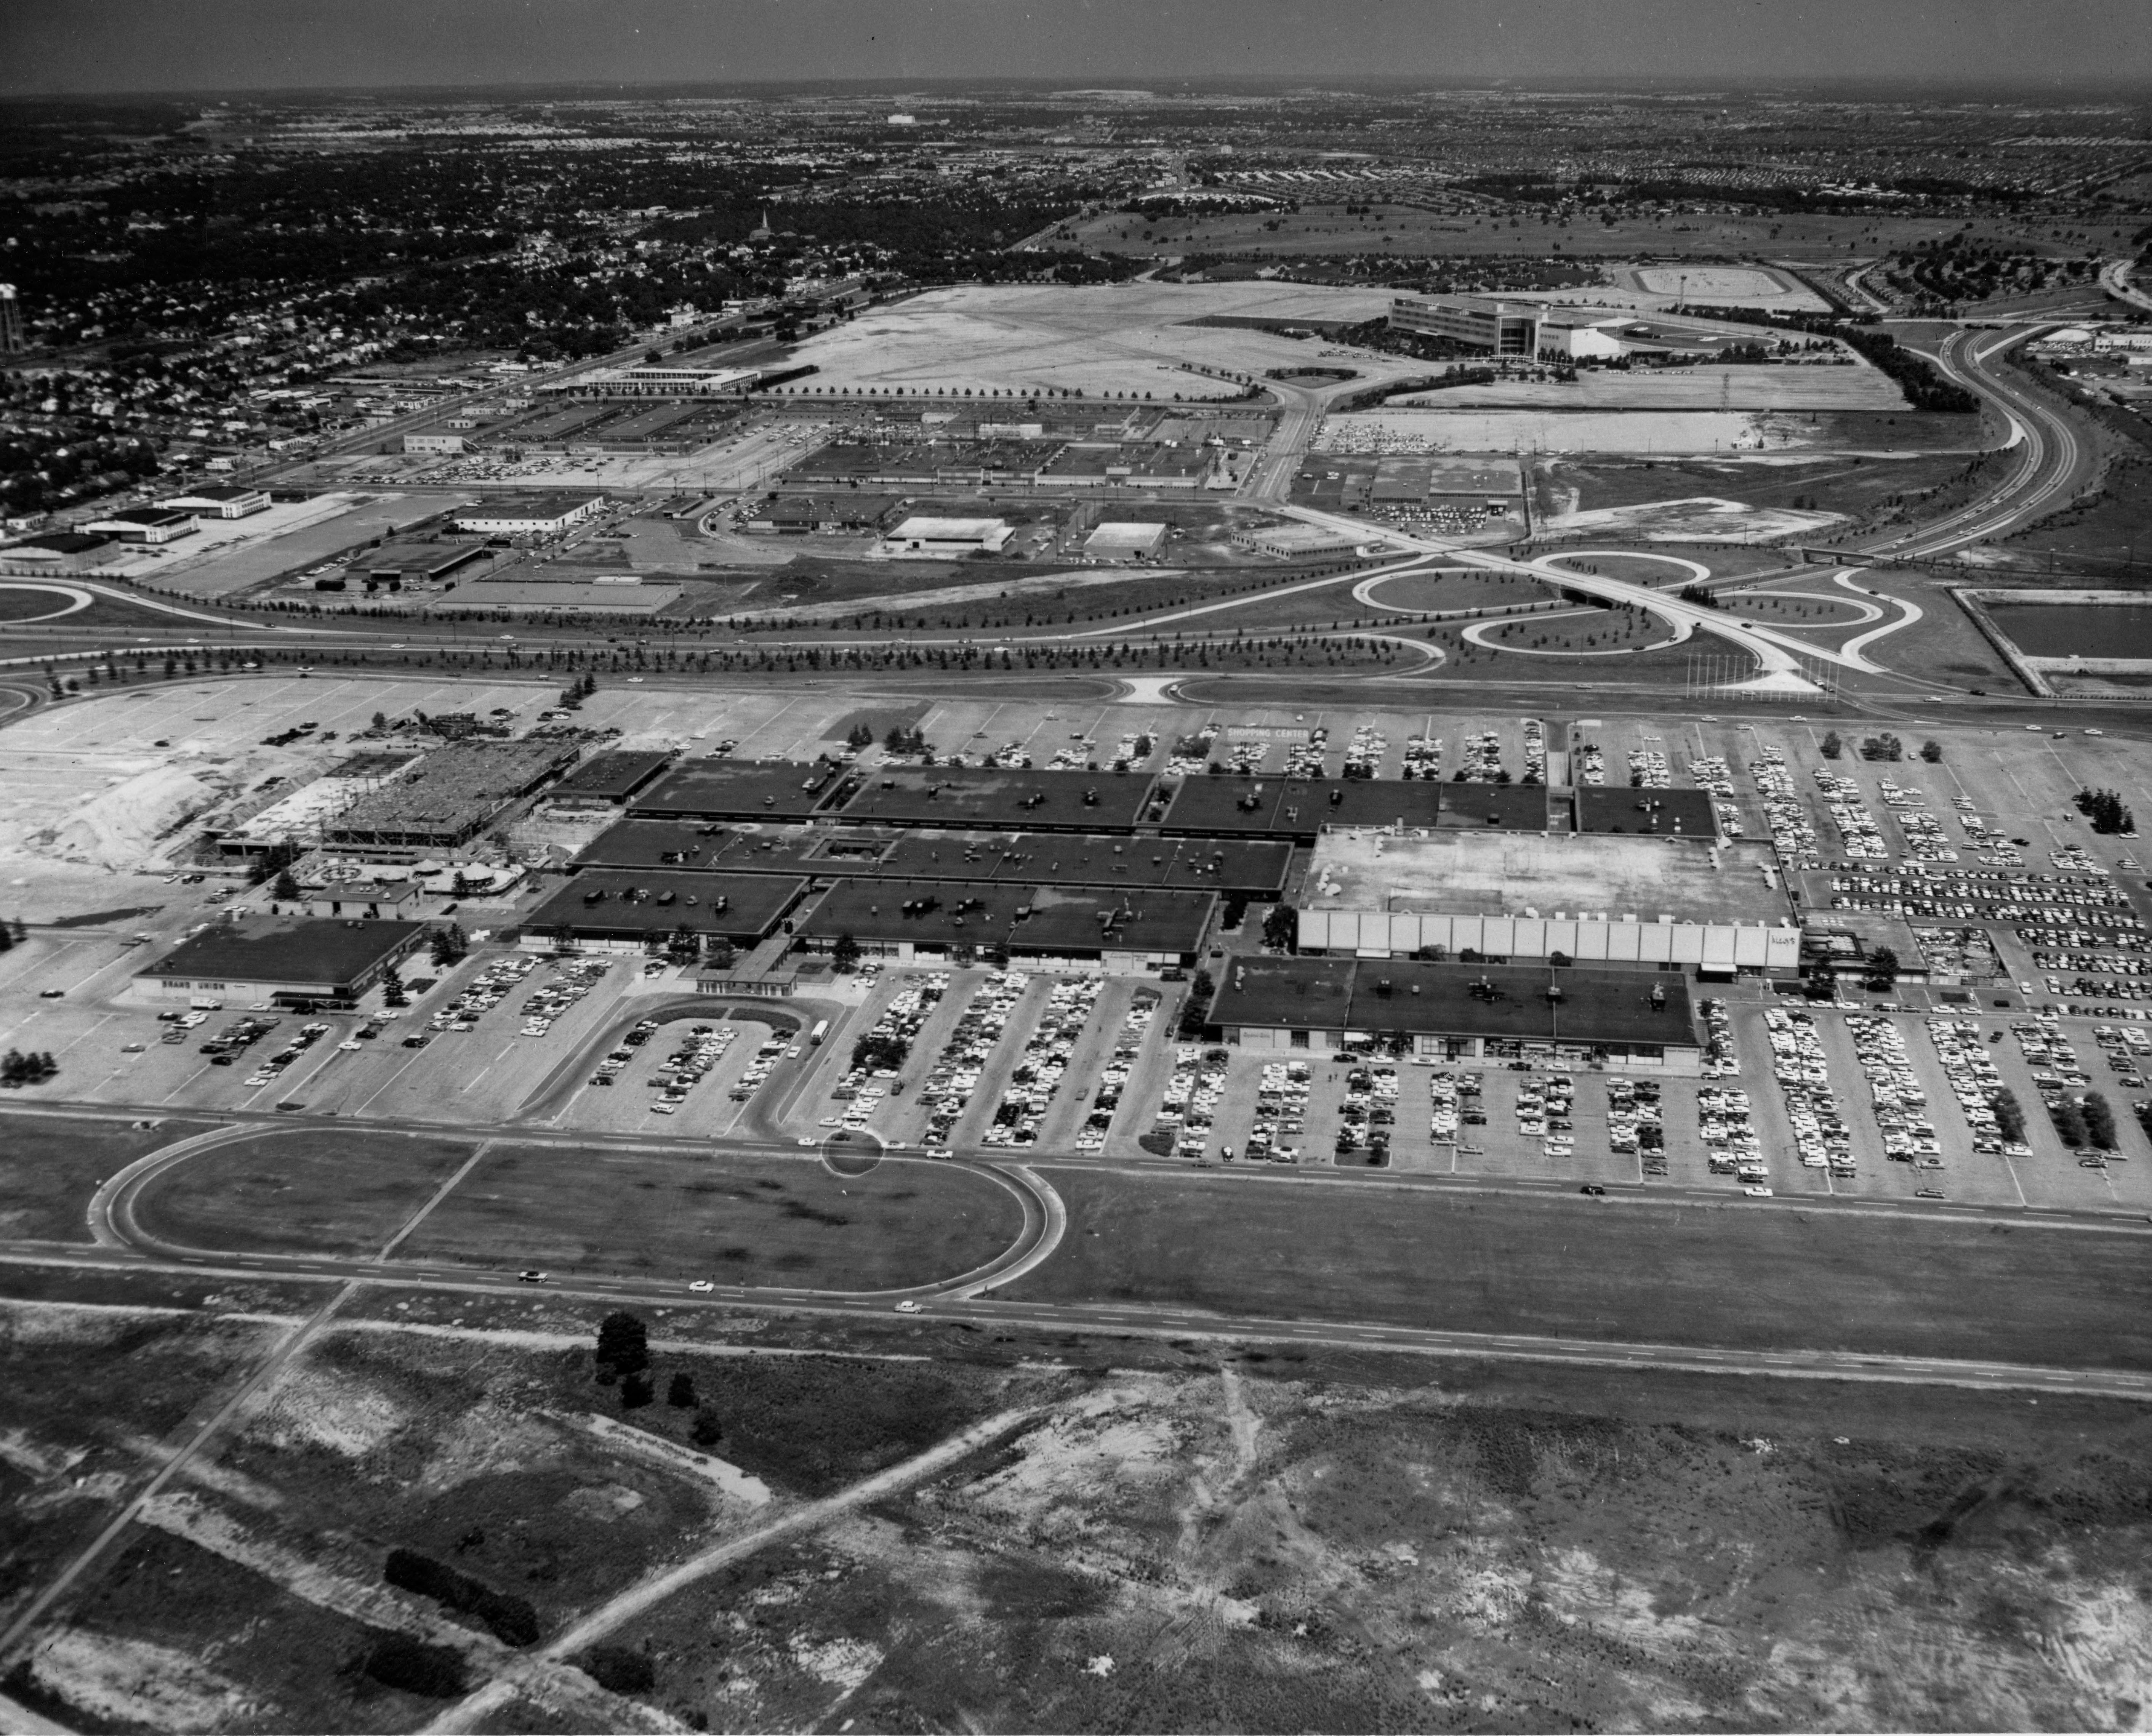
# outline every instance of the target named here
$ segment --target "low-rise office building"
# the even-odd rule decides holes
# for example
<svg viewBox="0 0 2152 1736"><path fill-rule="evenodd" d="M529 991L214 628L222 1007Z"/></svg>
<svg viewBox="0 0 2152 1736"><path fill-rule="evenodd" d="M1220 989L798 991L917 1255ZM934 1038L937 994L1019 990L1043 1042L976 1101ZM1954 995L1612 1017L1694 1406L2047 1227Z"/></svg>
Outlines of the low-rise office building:
<svg viewBox="0 0 2152 1736"><path fill-rule="evenodd" d="M114 513L82 525L84 531L114 537L123 542L161 546L198 530L197 520L191 512L160 506L133 509Z"/></svg>
<svg viewBox="0 0 2152 1736"><path fill-rule="evenodd" d="M221 485L205 488L159 503L164 508L190 513L200 518L235 520L267 510L272 502L267 490L237 485Z"/></svg>
<svg viewBox="0 0 2152 1736"><path fill-rule="evenodd" d="M830 954L846 936L865 954L904 962L1001 957L1032 961L1044 968L1126 972L1183 967L1193 963L1203 944L1217 900L1211 893L1153 890L1124 892L1100 888L1006 885L989 881L840 880L798 925L799 949Z"/></svg>

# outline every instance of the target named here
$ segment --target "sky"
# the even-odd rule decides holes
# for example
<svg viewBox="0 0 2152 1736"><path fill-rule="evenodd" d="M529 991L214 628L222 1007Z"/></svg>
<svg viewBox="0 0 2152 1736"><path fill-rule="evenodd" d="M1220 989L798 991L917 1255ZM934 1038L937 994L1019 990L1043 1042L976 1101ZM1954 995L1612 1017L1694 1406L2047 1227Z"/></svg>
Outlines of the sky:
<svg viewBox="0 0 2152 1736"><path fill-rule="evenodd" d="M1185 79L1257 77L1334 83L1373 78L1446 83L1658 80L1757 85L1842 79L2012 85L2044 89L2152 88L2152 0L0 0L0 95L547 84L1023 79L1140 87Z"/></svg>

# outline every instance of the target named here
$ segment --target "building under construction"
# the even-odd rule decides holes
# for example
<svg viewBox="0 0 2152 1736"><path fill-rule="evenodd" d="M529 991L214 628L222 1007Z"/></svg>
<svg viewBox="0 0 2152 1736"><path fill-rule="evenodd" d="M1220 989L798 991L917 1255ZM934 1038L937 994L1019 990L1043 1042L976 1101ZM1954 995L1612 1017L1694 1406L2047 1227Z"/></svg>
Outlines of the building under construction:
<svg viewBox="0 0 2152 1736"><path fill-rule="evenodd" d="M398 774L360 796L324 827L323 844L342 852L381 860L407 860L423 854L451 851L467 844L515 803L541 788L574 763L581 750L572 744L546 740L508 741L465 739L429 751Z"/></svg>

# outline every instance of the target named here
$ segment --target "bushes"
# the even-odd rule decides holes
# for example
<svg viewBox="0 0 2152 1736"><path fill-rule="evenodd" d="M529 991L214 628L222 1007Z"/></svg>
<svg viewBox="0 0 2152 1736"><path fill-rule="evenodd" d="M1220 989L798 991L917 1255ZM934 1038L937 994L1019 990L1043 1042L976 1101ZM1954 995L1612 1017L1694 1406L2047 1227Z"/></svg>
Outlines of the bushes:
<svg viewBox="0 0 2152 1736"><path fill-rule="evenodd" d="M2081 1149L2089 1143L2090 1136L2086 1117L2078 1100L2067 1097L2058 1097L2049 1100L2048 1106L2051 1119L2064 1145L2072 1150Z"/></svg>
<svg viewBox="0 0 2152 1736"><path fill-rule="evenodd" d="M475 1616L505 1645L520 1647L535 1644L541 1635L535 1609L526 1599L498 1591L468 1575L414 1551L400 1548L391 1550L383 1572L387 1583L433 1599L452 1611Z"/></svg>
<svg viewBox="0 0 2152 1736"><path fill-rule="evenodd" d="M909 1054L911 1044L907 1039L891 1033L870 1032L859 1038L853 1048L850 1064L854 1070L878 1068L894 1071L902 1067Z"/></svg>
<svg viewBox="0 0 2152 1736"><path fill-rule="evenodd" d="M2073 799L2079 812L2088 816L2095 834L2114 835L2134 835L2134 815L2114 790L2081 789Z"/></svg>
<svg viewBox="0 0 2152 1736"><path fill-rule="evenodd" d="M592 1647L580 1662L579 1667L607 1690L621 1695L647 1693L654 1687L655 1672L648 1655L625 1646L601 1645Z"/></svg>
<svg viewBox="0 0 2152 1736"><path fill-rule="evenodd" d="M2115 1122L2110 1105L2101 1093L2087 1092L2082 1100L2082 1110L2085 1124L2092 1143L2101 1149L2114 1150L2117 1144Z"/></svg>
<svg viewBox="0 0 2152 1736"><path fill-rule="evenodd" d="M441 1699L459 1698L468 1690L461 1658L454 1651L399 1635L384 1635L359 1663L363 1673L383 1685L417 1695Z"/></svg>
<svg viewBox="0 0 2152 1736"><path fill-rule="evenodd" d="M2023 1109L2013 1092L2007 1088L2002 1088L1991 1099L1991 1107L1996 1117L1999 1134L2004 1140L2012 1143L2023 1143L2025 1138L2026 1128Z"/></svg>

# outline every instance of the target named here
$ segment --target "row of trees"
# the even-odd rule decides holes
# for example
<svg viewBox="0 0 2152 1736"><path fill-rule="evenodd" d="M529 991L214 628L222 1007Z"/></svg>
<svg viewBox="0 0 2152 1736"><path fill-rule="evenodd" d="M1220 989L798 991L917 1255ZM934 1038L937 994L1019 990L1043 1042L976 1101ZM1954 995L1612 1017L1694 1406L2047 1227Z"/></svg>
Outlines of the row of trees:
<svg viewBox="0 0 2152 1736"><path fill-rule="evenodd" d="M55 1058L51 1052L23 1052L10 1049L0 1061L0 1085L12 1089L43 1083L56 1076L59 1069Z"/></svg>

